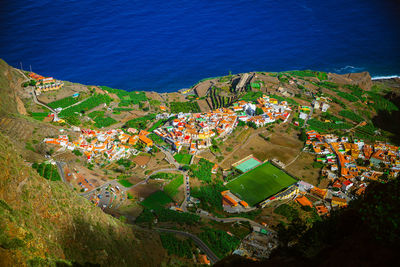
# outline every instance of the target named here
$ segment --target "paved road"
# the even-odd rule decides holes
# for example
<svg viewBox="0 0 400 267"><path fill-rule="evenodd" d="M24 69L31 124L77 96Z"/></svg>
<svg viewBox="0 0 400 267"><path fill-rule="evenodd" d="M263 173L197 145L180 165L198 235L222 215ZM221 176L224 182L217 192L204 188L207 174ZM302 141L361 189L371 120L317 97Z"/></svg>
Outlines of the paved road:
<svg viewBox="0 0 400 267"><path fill-rule="evenodd" d="M170 152L164 149L160 146L156 144L157 148L159 148L161 152L162 152L166 155L167 161L171 164L175 165L176 168L179 168L180 166L181 165L177 162L176 161Z"/></svg>
<svg viewBox="0 0 400 267"><path fill-rule="evenodd" d="M311 109L311 110L309 114L304 122L303 127L301 128L305 128L307 125L308 119L310 119L313 113L314 107L312 104Z"/></svg>
<svg viewBox="0 0 400 267"><path fill-rule="evenodd" d="M59 173L61 178L64 183L69 184L66 180L65 177L64 169L63 167L63 163L58 161L56 161L56 164L58 168Z"/></svg>
<svg viewBox="0 0 400 267"><path fill-rule="evenodd" d="M188 200L190 197L190 190L189 175L187 173L183 173L184 177L184 192L185 196L180 208L184 211L187 212L187 204Z"/></svg>
<svg viewBox="0 0 400 267"><path fill-rule="evenodd" d="M220 260L208 246L199 238L197 236L187 232L169 229L159 228L155 228L155 230L162 232L164 232L178 234L191 238L201 250L205 253L212 264L214 264Z"/></svg>

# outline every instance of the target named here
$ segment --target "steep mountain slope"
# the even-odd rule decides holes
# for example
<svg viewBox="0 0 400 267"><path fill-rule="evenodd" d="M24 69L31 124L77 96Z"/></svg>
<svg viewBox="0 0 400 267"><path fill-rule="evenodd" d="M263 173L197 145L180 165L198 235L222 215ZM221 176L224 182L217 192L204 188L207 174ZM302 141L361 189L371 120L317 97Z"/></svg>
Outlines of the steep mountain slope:
<svg viewBox="0 0 400 267"><path fill-rule="evenodd" d="M0 190L0 266L24 266L28 265L39 266L74 264L82 265L91 264L110 266L159 266L165 255L158 234L125 224L114 218L104 213L98 208L93 206L85 199L79 196L62 182L53 182L46 180L37 174L26 160L31 158L28 154L24 141L28 140L36 128L40 127L40 131L58 131L53 126L39 123L21 115L21 108L17 109L19 95L24 78L19 72L0 60Z"/></svg>
<svg viewBox="0 0 400 267"><path fill-rule="evenodd" d="M23 265L34 262L47 263L65 259L69 261L80 263L95 263L110 266L135 266L139 265L148 266L157 266L163 256L163 250L157 235L122 223L89 204L87 200L76 195L71 189L61 182L50 182L41 177L17 155L13 145L7 137L0 133L0 166L1 170L0 183L0 266L10 266Z"/></svg>

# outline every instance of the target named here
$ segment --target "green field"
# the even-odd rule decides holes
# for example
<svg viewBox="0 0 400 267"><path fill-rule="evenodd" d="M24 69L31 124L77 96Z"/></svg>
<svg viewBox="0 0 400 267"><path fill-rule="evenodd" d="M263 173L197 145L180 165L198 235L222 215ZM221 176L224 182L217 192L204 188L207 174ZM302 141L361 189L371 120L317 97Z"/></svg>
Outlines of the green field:
<svg viewBox="0 0 400 267"><path fill-rule="evenodd" d="M273 195L286 188L296 182L296 180L278 168L273 165L269 162L267 162L251 170L228 183L226 187L245 201L252 206Z"/></svg>
<svg viewBox="0 0 400 267"><path fill-rule="evenodd" d="M167 194L162 191L156 191L156 192L147 197L146 199L141 202L142 205L147 208L152 209L157 209L163 207L167 204L173 202L173 201Z"/></svg>
<svg viewBox="0 0 400 267"><path fill-rule="evenodd" d="M192 155L188 154L176 154L175 153L174 158L178 163L186 165L189 165L192 158Z"/></svg>
<svg viewBox="0 0 400 267"><path fill-rule="evenodd" d="M182 174L178 174L180 175L174 179L167 184L164 188L164 192L171 197L173 197L179 192L178 188L182 185L184 181L183 176Z"/></svg>

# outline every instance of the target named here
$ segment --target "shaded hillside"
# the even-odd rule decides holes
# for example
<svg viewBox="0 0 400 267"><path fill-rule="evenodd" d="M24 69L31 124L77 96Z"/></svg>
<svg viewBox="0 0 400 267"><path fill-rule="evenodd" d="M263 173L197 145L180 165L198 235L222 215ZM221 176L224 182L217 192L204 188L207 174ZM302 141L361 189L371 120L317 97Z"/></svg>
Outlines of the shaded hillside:
<svg viewBox="0 0 400 267"><path fill-rule="evenodd" d="M373 183L367 188L365 196L358 200L351 202L349 207L333 213L322 221L316 223L308 231L300 221L294 221L287 227L282 227L279 232L281 246L272 254L270 259L260 262L254 262L238 257L228 257L220 262L215 266L277 266L281 265L288 266L337 266L339 262L341 266L397 266L400 261L397 256L398 252L397 246L400 242L400 180L396 179L386 184Z"/></svg>
<svg viewBox="0 0 400 267"><path fill-rule="evenodd" d="M76 195L71 189L61 182L51 182L41 177L18 156L10 140L0 133L0 165L2 172L0 179L0 266L22 266L28 263L39 263L43 264L54 263L64 259L69 262L101 264L108 266L155 266L159 264L164 254L158 235L126 225L108 215L104 214L100 209L93 206L85 199Z"/></svg>

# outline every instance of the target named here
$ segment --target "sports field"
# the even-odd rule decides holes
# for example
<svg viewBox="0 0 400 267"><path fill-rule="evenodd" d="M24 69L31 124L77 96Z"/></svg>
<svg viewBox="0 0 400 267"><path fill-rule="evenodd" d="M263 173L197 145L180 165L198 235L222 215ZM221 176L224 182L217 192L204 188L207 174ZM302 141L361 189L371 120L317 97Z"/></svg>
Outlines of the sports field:
<svg viewBox="0 0 400 267"><path fill-rule="evenodd" d="M245 201L252 206L273 195L277 193L291 185L296 182L296 180L278 168L273 165L269 162L267 162L243 174L237 178L228 183L226 186L230 190Z"/></svg>
<svg viewBox="0 0 400 267"><path fill-rule="evenodd" d="M244 173L258 166L259 165L263 163L257 159L253 157L252 157L250 158L236 166L236 168L240 170L240 171Z"/></svg>

